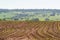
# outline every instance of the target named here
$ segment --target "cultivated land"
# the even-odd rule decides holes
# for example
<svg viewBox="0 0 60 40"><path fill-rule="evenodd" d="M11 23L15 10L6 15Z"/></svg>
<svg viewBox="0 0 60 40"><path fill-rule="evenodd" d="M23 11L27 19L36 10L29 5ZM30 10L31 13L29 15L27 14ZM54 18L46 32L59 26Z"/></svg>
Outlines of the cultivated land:
<svg viewBox="0 0 60 40"><path fill-rule="evenodd" d="M60 22L56 21L57 22L50 21L52 22L46 21L34 21L36 22L32 21L27 21L29 22L25 21L0 21L0 40L60 40Z"/></svg>

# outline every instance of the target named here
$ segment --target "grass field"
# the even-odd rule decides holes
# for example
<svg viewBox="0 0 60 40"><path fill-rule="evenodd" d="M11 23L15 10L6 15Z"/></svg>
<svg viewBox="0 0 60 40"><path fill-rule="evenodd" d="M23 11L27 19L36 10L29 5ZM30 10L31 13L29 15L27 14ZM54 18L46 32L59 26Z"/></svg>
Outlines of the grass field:
<svg viewBox="0 0 60 40"><path fill-rule="evenodd" d="M0 40L60 40L60 22L59 21L53 22L55 21L0 21Z"/></svg>

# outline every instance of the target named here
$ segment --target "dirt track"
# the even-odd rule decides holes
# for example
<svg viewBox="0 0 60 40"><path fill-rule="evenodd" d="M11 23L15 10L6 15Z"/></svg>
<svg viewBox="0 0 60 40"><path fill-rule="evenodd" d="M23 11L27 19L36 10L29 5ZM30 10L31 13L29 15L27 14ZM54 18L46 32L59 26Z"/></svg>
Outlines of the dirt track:
<svg viewBox="0 0 60 40"><path fill-rule="evenodd" d="M0 40L60 40L60 22L14 22L8 21L10 22L6 21L8 22L2 21L0 23Z"/></svg>

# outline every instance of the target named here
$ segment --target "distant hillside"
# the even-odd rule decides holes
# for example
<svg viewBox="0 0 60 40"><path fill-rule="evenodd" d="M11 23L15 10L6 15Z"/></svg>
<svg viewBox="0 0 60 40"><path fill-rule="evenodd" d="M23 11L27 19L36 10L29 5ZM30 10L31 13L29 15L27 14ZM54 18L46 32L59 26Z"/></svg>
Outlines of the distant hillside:
<svg viewBox="0 0 60 40"><path fill-rule="evenodd" d="M7 11L5 12L10 11L19 11L28 12L32 12L43 11L49 11L54 12L52 11L59 12L60 12L60 10L58 9L0 9L0 12L4 12Z"/></svg>
<svg viewBox="0 0 60 40"><path fill-rule="evenodd" d="M10 20L8 21L13 20L26 21L60 21L60 10L58 9L0 9L0 20Z"/></svg>

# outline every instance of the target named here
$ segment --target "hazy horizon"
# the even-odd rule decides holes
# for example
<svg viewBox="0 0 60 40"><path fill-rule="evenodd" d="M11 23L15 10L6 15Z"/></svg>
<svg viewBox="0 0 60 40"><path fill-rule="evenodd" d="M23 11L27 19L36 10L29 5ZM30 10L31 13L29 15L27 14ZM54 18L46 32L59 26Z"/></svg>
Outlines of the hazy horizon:
<svg viewBox="0 0 60 40"><path fill-rule="evenodd" d="M58 4L60 4L60 0L0 0L0 9L60 9L60 5Z"/></svg>

